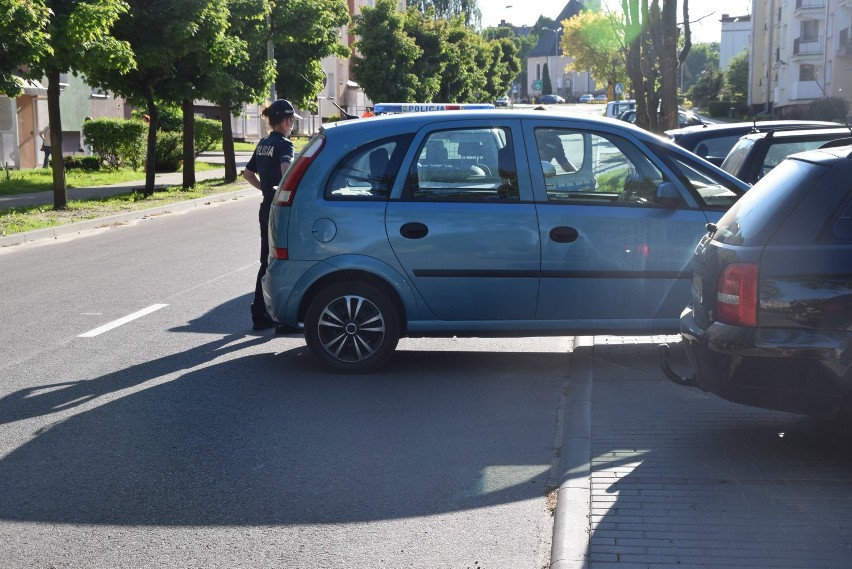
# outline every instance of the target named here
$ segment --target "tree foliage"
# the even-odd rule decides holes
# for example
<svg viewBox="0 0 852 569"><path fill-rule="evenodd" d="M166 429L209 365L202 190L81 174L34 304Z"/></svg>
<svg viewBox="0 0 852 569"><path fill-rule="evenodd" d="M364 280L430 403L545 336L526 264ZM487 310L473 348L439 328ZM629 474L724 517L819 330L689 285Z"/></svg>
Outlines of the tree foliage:
<svg viewBox="0 0 852 569"><path fill-rule="evenodd" d="M478 0L415 0L408 2L408 6L424 14L430 14L433 18L438 19L451 20L460 16L466 26L478 26L481 21L481 12L478 6Z"/></svg>
<svg viewBox="0 0 852 569"><path fill-rule="evenodd" d="M53 55L47 28L51 13L43 1L29 0L0 0L0 51L3 55L0 65L0 93L13 97L19 96L23 89L14 76L22 74L19 70L22 66L38 66L45 57Z"/></svg>
<svg viewBox="0 0 852 569"><path fill-rule="evenodd" d="M624 25L622 20L613 13L582 11L573 17L563 22L562 49L564 53L570 54L574 60L568 67L576 71L589 71L593 77L606 80L608 86L613 88L616 83L624 82L627 77L626 61L623 49L624 43Z"/></svg>
<svg viewBox="0 0 852 569"><path fill-rule="evenodd" d="M415 39L405 32L405 16L396 9L396 3L392 0L378 0L373 8L363 6L360 16L356 16L353 32L359 39L356 43L356 53L353 57L351 71L354 78L373 101L413 101L420 81L414 70L415 62L422 54L422 49L417 46ZM393 57L386 56L393 53Z"/></svg>
<svg viewBox="0 0 852 569"><path fill-rule="evenodd" d="M233 46L235 53L230 63L212 73L206 89L207 98L219 105L219 113L222 124L222 141L225 166L225 182L234 182L237 178L237 174L232 127L230 119L231 113L239 113L243 104L260 102L266 97L275 78L275 63L267 58L267 41L271 38L267 18L271 13L271 4L269 0L228 0L229 24L227 32L229 36L238 40Z"/></svg>
<svg viewBox="0 0 852 569"><path fill-rule="evenodd" d="M709 69L699 74L689 91L689 98L698 106L705 107L712 100L717 99L724 85L724 76L718 69L710 67Z"/></svg>
<svg viewBox="0 0 852 569"><path fill-rule="evenodd" d="M355 22L354 33L359 37L351 73L373 101L405 101L468 102L493 100L506 92L521 70L516 43L508 38L489 39L477 33L459 16L447 20L435 17L433 8L424 12L414 5L405 13L400 13L393 0L378 0L373 8L364 7ZM396 54L393 58L386 58L388 53Z"/></svg>
<svg viewBox="0 0 852 569"><path fill-rule="evenodd" d="M718 71L720 59L720 45L717 41L710 43L702 43L694 44L687 55L681 74L683 80L681 86L684 93L688 92L700 77L702 73L713 70Z"/></svg>
<svg viewBox="0 0 852 569"><path fill-rule="evenodd" d="M731 59L725 72L725 85L731 95L732 100L741 102L745 101L748 93L749 73L749 50L744 50L739 54Z"/></svg>
<svg viewBox="0 0 852 569"><path fill-rule="evenodd" d="M128 44L112 36L113 26L121 15L127 11L128 5L122 0L48 0L44 3L51 12L46 28L51 50L37 59L25 62L29 66L28 76L46 77L48 85L48 116L50 127L50 146L61 157L62 141L62 124L59 100L60 94L59 78L61 74L70 72L88 75L105 70L113 70L120 73L129 71L134 65L133 54ZM67 208L67 190L63 160L51 160L55 209Z"/></svg>
<svg viewBox="0 0 852 569"><path fill-rule="evenodd" d="M174 98L180 94L182 81L192 81L196 76L184 78L179 75L193 57L203 58L200 52L210 48L210 35L216 36L220 32L222 12L215 5L215 0L127 0L130 8L117 22L114 29L115 37L130 44L136 56L137 67L125 73L114 70L104 70L89 76L97 85L114 91L133 104L144 107L149 118L147 142L145 195L152 195L154 190L157 150L158 105L162 101L176 102Z"/></svg>
<svg viewBox="0 0 852 569"><path fill-rule="evenodd" d="M339 30L350 23L346 0L275 0L272 12L272 37L275 49L276 77L276 92L279 98L286 98L301 108L314 108L316 95L321 91L326 79L320 62L328 56L349 57L349 51L340 41Z"/></svg>

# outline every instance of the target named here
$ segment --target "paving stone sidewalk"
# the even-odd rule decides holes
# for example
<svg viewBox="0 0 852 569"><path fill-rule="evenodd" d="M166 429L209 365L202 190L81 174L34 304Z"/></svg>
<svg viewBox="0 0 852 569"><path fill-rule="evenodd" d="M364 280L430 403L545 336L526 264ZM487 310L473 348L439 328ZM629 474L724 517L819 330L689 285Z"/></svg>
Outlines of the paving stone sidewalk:
<svg viewBox="0 0 852 569"><path fill-rule="evenodd" d="M678 386L665 379L658 367L655 344L645 339L596 336L592 353L590 520L588 548L584 566L597 569L713 567L724 568L852 568L852 437L838 426L799 416L741 406L693 388Z"/></svg>

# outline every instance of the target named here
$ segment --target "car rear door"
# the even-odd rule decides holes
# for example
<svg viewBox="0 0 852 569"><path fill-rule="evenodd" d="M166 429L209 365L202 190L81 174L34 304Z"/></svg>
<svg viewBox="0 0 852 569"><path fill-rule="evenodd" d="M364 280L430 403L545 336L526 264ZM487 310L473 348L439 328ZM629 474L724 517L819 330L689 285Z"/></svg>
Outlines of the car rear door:
<svg viewBox="0 0 852 569"><path fill-rule="evenodd" d="M696 192L689 189L683 175L675 172L626 130L566 126L566 121L525 121L524 134L538 211L542 258L542 270L537 319L567 320L573 329L603 330L612 329L677 329L678 314L690 299L689 264L693 250L708 220L717 219L737 196L725 188L705 192L712 197L718 190L718 206L715 211L702 209ZM570 171L551 161L543 161L536 141L554 135L558 137L574 170Z"/></svg>
<svg viewBox="0 0 852 569"><path fill-rule="evenodd" d="M386 213L386 231L393 250L408 277L438 319L451 321L502 320L531 320L535 317L540 261L539 234L526 160L520 153L522 146L519 120L455 120L431 124L418 132L403 166L406 179L401 195L389 202Z"/></svg>

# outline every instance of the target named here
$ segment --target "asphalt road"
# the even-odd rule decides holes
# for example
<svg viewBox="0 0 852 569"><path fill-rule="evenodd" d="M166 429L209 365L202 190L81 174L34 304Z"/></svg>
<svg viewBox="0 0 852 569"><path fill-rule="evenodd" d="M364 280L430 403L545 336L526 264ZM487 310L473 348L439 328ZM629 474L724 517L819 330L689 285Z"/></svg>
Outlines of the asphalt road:
<svg viewBox="0 0 852 569"><path fill-rule="evenodd" d="M5 569L31 568L258 567L542 567L549 561L553 520L544 495L558 480L571 338L492 340L405 340L389 365L377 374L353 377L330 374L307 353L302 337L251 331L248 306L257 268L256 199L255 195L52 240L41 241L1 250L0 354L0 565Z"/></svg>

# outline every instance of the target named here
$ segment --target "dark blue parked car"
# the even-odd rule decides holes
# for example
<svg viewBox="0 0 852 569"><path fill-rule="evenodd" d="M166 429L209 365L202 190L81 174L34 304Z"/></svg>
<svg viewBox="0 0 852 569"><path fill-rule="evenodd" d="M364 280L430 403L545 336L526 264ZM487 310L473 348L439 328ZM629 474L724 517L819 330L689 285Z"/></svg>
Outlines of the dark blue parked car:
<svg viewBox="0 0 852 569"><path fill-rule="evenodd" d="M680 328L686 352L693 367L693 378L679 378L664 366L670 378L697 386L728 399L749 405L831 418L848 416L852 406L852 146L842 146L793 155L772 170L715 224L708 224L709 231L699 242L693 257L692 302L682 314Z"/></svg>

